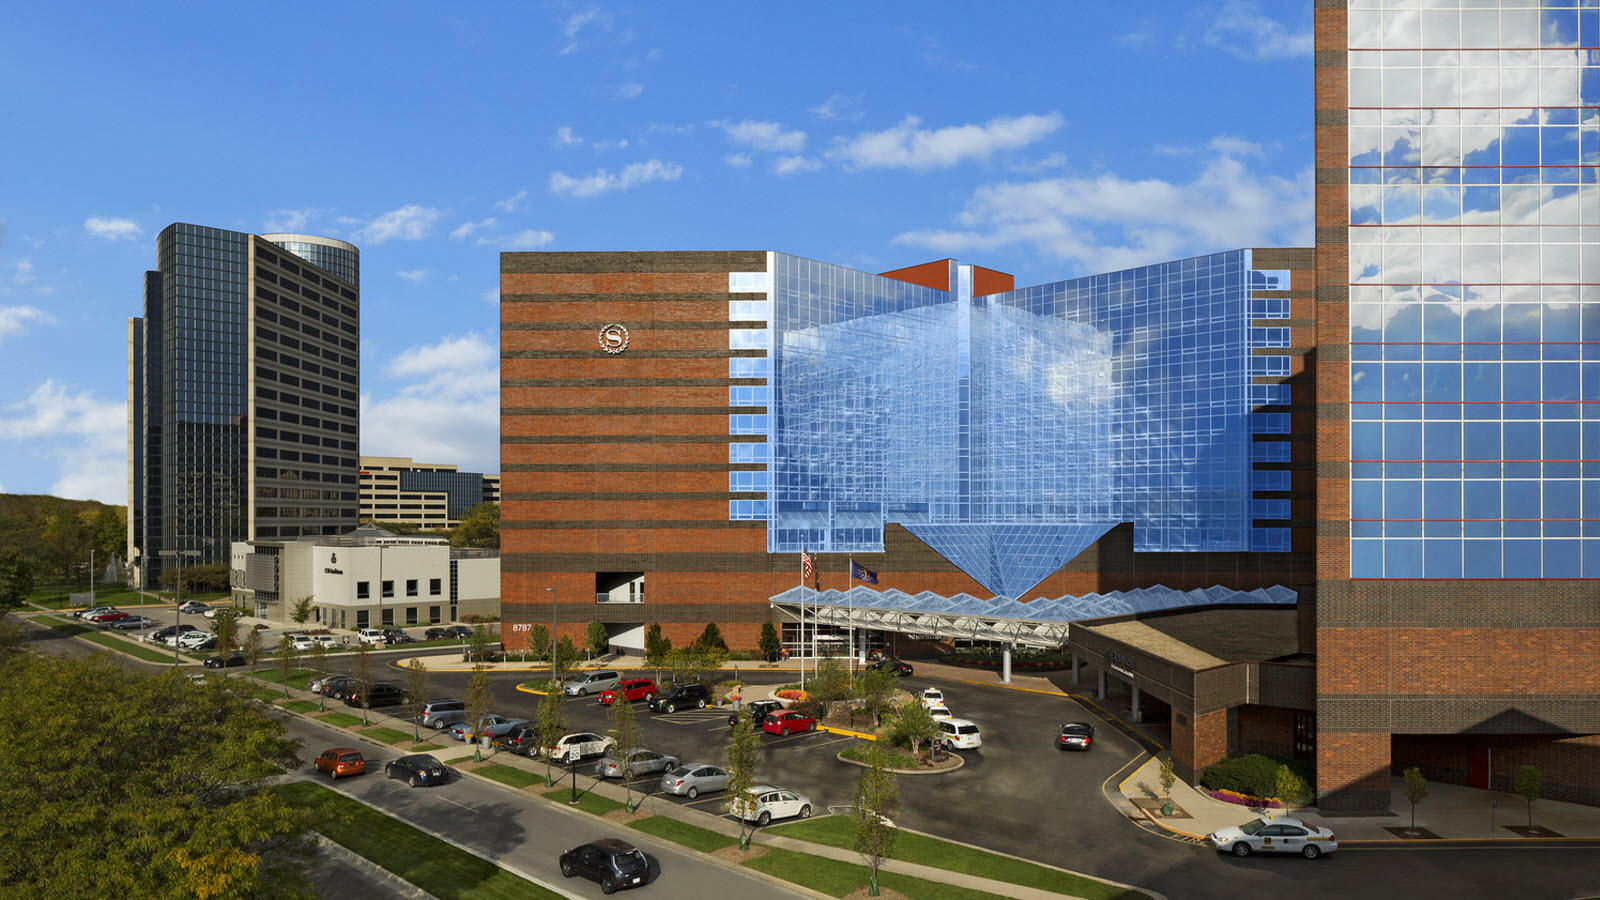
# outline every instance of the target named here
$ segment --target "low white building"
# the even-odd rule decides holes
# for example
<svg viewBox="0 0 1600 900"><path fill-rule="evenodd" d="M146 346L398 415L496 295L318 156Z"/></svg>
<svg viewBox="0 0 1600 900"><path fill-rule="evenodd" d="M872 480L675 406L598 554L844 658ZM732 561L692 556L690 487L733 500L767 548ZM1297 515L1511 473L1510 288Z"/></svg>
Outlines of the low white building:
<svg viewBox="0 0 1600 900"><path fill-rule="evenodd" d="M368 627L399 627L456 622L467 616L498 616L500 611L500 564L497 551L453 548L442 537L398 536L380 528L365 526L344 535L281 541L242 541L231 544L233 603L262 618L288 622L299 599L312 596L312 614L307 624L353 630Z"/></svg>

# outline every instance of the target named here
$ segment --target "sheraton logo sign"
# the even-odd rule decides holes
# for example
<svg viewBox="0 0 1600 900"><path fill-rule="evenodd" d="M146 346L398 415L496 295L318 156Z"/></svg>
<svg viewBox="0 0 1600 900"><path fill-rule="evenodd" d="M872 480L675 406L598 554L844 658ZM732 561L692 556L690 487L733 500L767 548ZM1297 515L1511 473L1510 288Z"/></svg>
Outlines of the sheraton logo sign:
<svg viewBox="0 0 1600 900"><path fill-rule="evenodd" d="M605 326L599 331L598 342L602 349L609 354L620 354L628 348L630 339L628 331L622 324L613 323Z"/></svg>

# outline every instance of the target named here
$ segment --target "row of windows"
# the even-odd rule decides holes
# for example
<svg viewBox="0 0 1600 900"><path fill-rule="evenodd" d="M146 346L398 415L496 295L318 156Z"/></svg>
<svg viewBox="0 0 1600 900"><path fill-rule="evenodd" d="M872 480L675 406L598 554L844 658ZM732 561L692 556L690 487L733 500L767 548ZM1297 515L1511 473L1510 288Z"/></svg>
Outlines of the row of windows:
<svg viewBox="0 0 1600 900"><path fill-rule="evenodd" d="M1418 10L1415 3L1390 0L1382 10L1377 0L1352 0L1347 21L1349 48L1517 48L1599 46L1600 23L1593 8L1579 10L1579 0L1502 0L1500 9L1475 7L1469 1L1447 4L1466 8L1438 8L1447 5L1430 3L1430 9Z"/></svg>
<svg viewBox="0 0 1600 900"><path fill-rule="evenodd" d="M319 391L325 395L352 401L359 399L355 392L342 390L333 385L324 384L309 378L303 378L285 373L276 373L270 367L258 365L255 370L258 380L278 382L291 387L300 387L309 392Z"/></svg>
<svg viewBox="0 0 1600 900"><path fill-rule="evenodd" d="M305 519L328 518L345 518L353 516L353 510L346 507L284 507L258 506L256 512L257 518L292 518Z"/></svg>
<svg viewBox="0 0 1600 900"><path fill-rule="evenodd" d="M320 500L356 500L356 493L349 491L328 490L305 488L280 488L272 486L259 486L256 490L256 497L263 499Z"/></svg>
<svg viewBox="0 0 1600 900"><path fill-rule="evenodd" d="M270 388L258 387L257 396L259 400L276 402L288 405L299 405L308 410L319 411L325 414L339 415L353 420L357 414L356 408L341 406L314 398L302 396L295 392L279 392ZM258 407L258 415L270 419L280 419L285 422L296 423L301 422L301 417L296 414L285 411L280 413L265 407ZM321 420L305 415L304 420L307 425L314 427L324 426L331 429L336 426L332 420ZM337 427L348 433L355 433L355 426L351 424L342 424Z"/></svg>
<svg viewBox="0 0 1600 900"><path fill-rule="evenodd" d="M1506 461L1553 461L1600 460L1600 422L1542 421L1400 421L1378 422L1358 420L1351 422L1351 460L1386 460L1483 461L1497 464Z"/></svg>
<svg viewBox="0 0 1600 900"><path fill-rule="evenodd" d="M267 420L278 420L291 424L301 424L308 428L320 428L329 431L339 431L349 434L357 434L357 426L349 422L339 423L332 419L323 419L309 415L301 415L286 411L280 412L264 406L258 406L257 413L260 418ZM335 408L330 412L340 412L349 417L353 417L355 412L352 408Z"/></svg>
<svg viewBox="0 0 1600 900"><path fill-rule="evenodd" d="M343 484L356 484L354 475L325 472L308 471L297 469L281 469L273 467L264 467L258 466L255 471L258 479L276 479L286 481L301 481Z"/></svg>
<svg viewBox="0 0 1600 900"><path fill-rule="evenodd" d="M1474 579L1527 578L1600 578L1600 539L1569 540L1535 539L1505 540L1493 539L1371 540L1351 541L1351 575L1355 578L1461 578Z"/></svg>
<svg viewBox="0 0 1600 900"><path fill-rule="evenodd" d="M364 580L356 581L356 599L370 599L371 593L371 582ZM406 597L411 597L419 596L419 579L406 579L404 583ZM442 592L442 578L431 578L428 582L428 596L440 596ZM386 579L381 582L382 597L386 599L395 597L395 581Z"/></svg>

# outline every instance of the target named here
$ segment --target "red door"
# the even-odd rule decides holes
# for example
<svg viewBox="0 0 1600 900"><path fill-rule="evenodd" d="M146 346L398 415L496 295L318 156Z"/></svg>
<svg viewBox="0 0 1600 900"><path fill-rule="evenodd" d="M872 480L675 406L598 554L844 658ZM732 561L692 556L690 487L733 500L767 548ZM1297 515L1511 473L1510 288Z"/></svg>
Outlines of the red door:
<svg viewBox="0 0 1600 900"><path fill-rule="evenodd" d="M1484 790L1489 789L1490 771L1490 749L1486 747L1474 747L1468 749L1468 787Z"/></svg>

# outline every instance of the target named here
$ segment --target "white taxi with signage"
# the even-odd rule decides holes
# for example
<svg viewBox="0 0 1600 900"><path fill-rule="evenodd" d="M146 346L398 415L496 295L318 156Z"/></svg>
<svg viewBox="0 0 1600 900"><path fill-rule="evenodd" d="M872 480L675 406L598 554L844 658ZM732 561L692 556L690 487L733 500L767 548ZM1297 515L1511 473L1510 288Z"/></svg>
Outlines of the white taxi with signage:
<svg viewBox="0 0 1600 900"><path fill-rule="evenodd" d="M1240 826L1223 828L1208 835L1208 840L1215 849L1242 857L1255 853L1284 853L1299 854L1310 860L1337 850L1338 845L1331 830L1314 826L1292 818L1261 818Z"/></svg>

